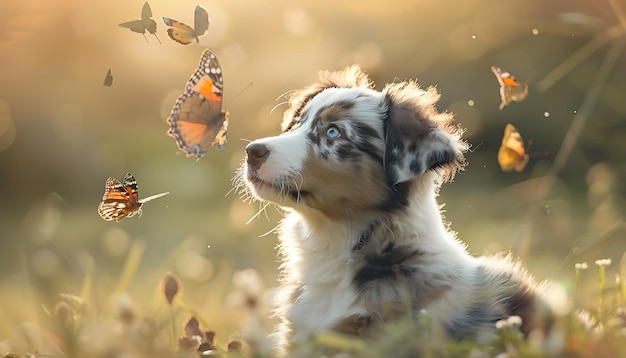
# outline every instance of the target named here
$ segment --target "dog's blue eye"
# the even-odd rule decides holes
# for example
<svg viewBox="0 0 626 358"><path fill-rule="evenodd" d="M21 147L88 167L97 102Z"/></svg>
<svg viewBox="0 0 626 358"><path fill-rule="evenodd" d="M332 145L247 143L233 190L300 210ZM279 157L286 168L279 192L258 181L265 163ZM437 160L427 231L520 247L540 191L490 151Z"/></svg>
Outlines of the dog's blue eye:
<svg viewBox="0 0 626 358"><path fill-rule="evenodd" d="M326 131L326 135L328 138L335 139L340 137L341 135L341 133L338 128L334 126L329 126Z"/></svg>

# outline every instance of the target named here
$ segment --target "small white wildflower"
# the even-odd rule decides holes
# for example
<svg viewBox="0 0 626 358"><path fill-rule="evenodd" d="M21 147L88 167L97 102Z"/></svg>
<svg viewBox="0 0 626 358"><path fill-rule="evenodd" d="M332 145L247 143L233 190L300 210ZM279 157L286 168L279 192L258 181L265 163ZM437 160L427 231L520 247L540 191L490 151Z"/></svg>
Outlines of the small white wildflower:
<svg viewBox="0 0 626 358"><path fill-rule="evenodd" d="M585 262L581 263L577 263L575 264L575 268L579 270L583 270L588 269L588 264Z"/></svg>
<svg viewBox="0 0 626 358"><path fill-rule="evenodd" d="M611 265L611 261L612 262L610 258L606 258L608 259L603 259L597 260L596 259L595 264L601 267L603 266L607 266Z"/></svg>
<svg viewBox="0 0 626 358"><path fill-rule="evenodd" d="M505 319L500 320L495 323L496 328L500 330L503 329L511 328L516 329L522 326L522 321L521 317L516 315L512 315Z"/></svg>
<svg viewBox="0 0 626 358"><path fill-rule="evenodd" d="M500 330L503 329L508 328L509 325L507 320L505 319L501 320L500 320L495 323L495 327Z"/></svg>
<svg viewBox="0 0 626 358"><path fill-rule="evenodd" d="M522 323L522 319L521 317L516 315L513 315L509 317L508 318L507 320L509 327L521 327Z"/></svg>

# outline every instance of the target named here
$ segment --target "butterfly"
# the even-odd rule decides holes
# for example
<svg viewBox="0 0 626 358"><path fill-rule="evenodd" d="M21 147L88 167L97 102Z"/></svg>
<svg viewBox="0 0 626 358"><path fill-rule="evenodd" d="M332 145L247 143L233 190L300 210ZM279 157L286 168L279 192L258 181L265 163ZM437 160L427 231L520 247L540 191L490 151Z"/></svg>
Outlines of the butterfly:
<svg viewBox="0 0 626 358"><path fill-rule="evenodd" d="M497 155L498 162L502 171L509 172L513 171L520 172L525 168L529 160L529 156L526 152L523 140L520 133L515 127L515 126L510 123L506 125L502 143L498 151L498 157Z"/></svg>
<svg viewBox="0 0 626 358"><path fill-rule="evenodd" d="M113 177L108 178L105 185L105 192L102 201L99 205L98 210L99 215L106 221L110 221L114 220L119 222L126 217L131 217L137 215L141 217L142 212L141 207L144 203L161 197L170 193L168 192L162 193L138 200L138 192L137 183L133 175L128 173L124 176L123 183Z"/></svg>
<svg viewBox="0 0 626 358"><path fill-rule="evenodd" d="M132 32L141 33L147 41L147 39L145 36L146 31L152 34L156 37L158 42L161 43L160 40L156 34L157 25L156 21L152 19L152 11L147 1L143 6L141 16L141 20L135 20L122 23L117 26L130 29Z"/></svg>
<svg viewBox="0 0 626 358"><path fill-rule="evenodd" d="M177 99L167 120L171 127L167 134L175 139L179 148L189 156L193 155L200 159L213 145L219 152L223 150L227 142L228 120L228 112L222 110L222 102L223 80L221 67L215 54L206 48L202 53L199 65L185 86L185 90Z"/></svg>
<svg viewBox="0 0 626 358"><path fill-rule="evenodd" d="M501 103L498 109L502 110L507 105L514 101L519 102L523 101L528 96L528 81L530 77L522 84L512 75L508 72L504 72L498 67L492 66L491 69L500 84Z"/></svg>
<svg viewBox="0 0 626 358"><path fill-rule="evenodd" d="M109 69L106 74L105 77L103 84L104 86L108 86L108 87L112 86L113 80L112 72L111 69Z"/></svg>
<svg viewBox="0 0 626 358"><path fill-rule="evenodd" d="M194 12L194 28L192 28L187 24L165 17L162 18L165 25L170 27L167 31L169 37L173 40L184 45L188 45L192 43L194 39L199 43L199 37L205 35L208 30L210 20L207 11L199 5L197 5Z"/></svg>

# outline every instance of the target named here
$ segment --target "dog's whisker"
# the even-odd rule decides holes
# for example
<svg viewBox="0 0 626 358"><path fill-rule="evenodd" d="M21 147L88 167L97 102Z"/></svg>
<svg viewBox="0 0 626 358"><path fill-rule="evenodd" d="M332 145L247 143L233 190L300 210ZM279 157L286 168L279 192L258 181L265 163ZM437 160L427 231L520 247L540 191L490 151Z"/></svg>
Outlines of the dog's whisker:
<svg viewBox="0 0 626 358"><path fill-rule="evenodd" d="M288 104L288 101L283 101L285 102L281 102L277 104L270 110L269 114L272 114L274 110L281 106L281 105Z"/></svg>
<svg viewBox="0 0 626 358"><path fill-rule="evenodd" d="M265 211L265 209L269 204L268 202L261 204L263 205L245 224L247 225L255 219L259 217L261 213Z"/></svg>
<svg viewBox="0 0 626 358"><path fill-rule="evenodd" d="M236 191L239 188L236 186L234 186L223 196L226 197L231 194L231 193Z"/></svg>
<svg viewBox="0 0 626 358"><path fill-rule="evenodd" d="M289 90L285 92L278 96L275 100L276 101L280 100L283 97L287 96L289 94L296 92L296 90Z"/></svg>
<svg viewBox="0 0 626 358"><path fill-rule="evenodd" d="M278 224L271 229L265 233L264 233L258 236L260 237L264 237L276 231L280 226L280 224Z"/></svg>

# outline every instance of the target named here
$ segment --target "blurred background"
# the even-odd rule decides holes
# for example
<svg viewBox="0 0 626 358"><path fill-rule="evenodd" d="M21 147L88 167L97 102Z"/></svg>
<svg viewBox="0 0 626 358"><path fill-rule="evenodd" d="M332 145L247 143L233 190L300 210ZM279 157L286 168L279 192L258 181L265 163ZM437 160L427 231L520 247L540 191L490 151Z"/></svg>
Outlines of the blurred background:
<svg viewBox="0 0 626 358"><path fill-rule="evenodd" d="M0 3L0 314L0 338L10 335L15 326L41 316L40 304L56 302L59 292L79 294L87 277L93 277L92 305L105 300L118 281L131 248L141 247L141 260L124 290L138 301L149 302L165 272L170 271L182 280L186 301L227 333L239 325L227 305L233 271L255 269L267 287L274 287L277 274L276 235L271 232L282 215L272 207L247 224L261 206L244 202L232 190L231 180L243 158L246 141L279 133L285 92L308 85L322 69L336 70L357 62L369 73L379 89L386 83L415 78L423 86L435 86L443 94L437 109L454 112L458 123L467 128L465 137L472 145L466 170L440 191L445 218L474 255L510 252L521 257L538 278L554 280L571 295L575 263L588 262L591 268L580 277L588 289L576 294L584 303L597 297L597 259L612 258L611 275L616 272L625 249L626 109L626 3L622 0L519 1L457 0L391 1L294 1L280 0L150 1L159 40L118 27L119 23L139 19L144 1L36 0L5 0ZM224 152L211 151L199 161L180 154L173 139L166 136L168 113L207 46L219 57L224 73L224 108L230 112L229 142ZM122 179L127 171L137 178L141 198L169 190L170 195L144 205L142 217L107 223L96 214L109 175ZM536 152L549 151L550 155L533 157L522 173L502 173L495 159L506 123L513 123ZM168 39L162 15L193 25L193 10L198 3L207 10L212 20L207 34L187 47ZM527 100L500 109L499 84L489 68L495 64L523 81L531 75ZM554 160L569 130L573 146L556 164ZM102 86L108 68L115 78L111 87Z"/></svg>

